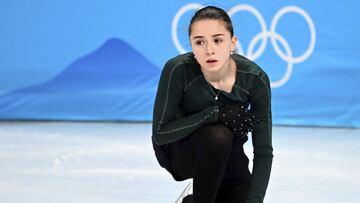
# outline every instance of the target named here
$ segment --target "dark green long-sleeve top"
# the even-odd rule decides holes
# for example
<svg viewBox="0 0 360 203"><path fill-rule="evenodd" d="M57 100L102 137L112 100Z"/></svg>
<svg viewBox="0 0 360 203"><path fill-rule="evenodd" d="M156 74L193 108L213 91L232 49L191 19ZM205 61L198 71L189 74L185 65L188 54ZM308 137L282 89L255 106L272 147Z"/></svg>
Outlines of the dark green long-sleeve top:
<svg viewBox="0 0 360 203"><path fill-rule="evenodd" d="M232 57L236 63L237 71L235 83L230 94L222 90L219 95L219 99L215 101L214 96L210 89L210 87L206 81L198 63L192 53L186 53L169 60L162 71L155 101L153 116L153 134L152 139L154 144L161 145L177 141L187 136L199 128L207 124L219 122L218 117L219 105L242 103L250 103L252 112L261 120L252 133L252 139L254 151L253 168L249 193L247 203L258 203L263 202L270 175L273 154L272 141L271 91L268 76L258 65L242 56L233 53ZM213 91L217 93L219 91L214 88Z"/></svg>

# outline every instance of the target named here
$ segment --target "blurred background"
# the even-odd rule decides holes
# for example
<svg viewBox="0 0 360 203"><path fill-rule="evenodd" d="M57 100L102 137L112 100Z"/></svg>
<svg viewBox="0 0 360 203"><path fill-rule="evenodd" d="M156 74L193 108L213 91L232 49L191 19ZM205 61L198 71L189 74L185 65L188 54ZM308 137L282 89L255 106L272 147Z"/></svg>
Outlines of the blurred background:
<svg viewBox="0 0 360 203"><path fill-rule="evenodd" d="M253 60L267 72L271 80L272 92L274 159L273 170L265 202L359 202L358 190L360 159L360 96L359 92L360 24L358 12L360 5L357 1L286 1L274 0L270 2L258 0L248 1L190 1L182 0L170 2L162 0L147 2L136 0L73 1L15 0L2 0L0 4L0 202L174 202L188 182L175 182L157 163L151 148L151 130L152 110L159 77L164 64L170 58L182 53L191 51L188 35L188 23L195 10L205 5L214 5L225 9L231 16L238 39L237 52ZM252 157L251 140L246 144L247 156Z"/></svg>

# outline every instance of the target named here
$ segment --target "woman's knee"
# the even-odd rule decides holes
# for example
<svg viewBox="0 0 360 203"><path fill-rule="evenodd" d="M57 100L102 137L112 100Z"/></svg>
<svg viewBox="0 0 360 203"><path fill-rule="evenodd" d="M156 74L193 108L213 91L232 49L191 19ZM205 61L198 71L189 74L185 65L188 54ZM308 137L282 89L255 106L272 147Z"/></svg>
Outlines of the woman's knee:
<svg viewBox="0 0 360 203"><path fill-rule="evenodd" d="M205 131L203 139L203 146L209 150L212 150L217 153L222 152L228 153L231 149L233 137L233 133L229 128L222 124L212 124L214 125L209 125L205 127Z"/></svg>

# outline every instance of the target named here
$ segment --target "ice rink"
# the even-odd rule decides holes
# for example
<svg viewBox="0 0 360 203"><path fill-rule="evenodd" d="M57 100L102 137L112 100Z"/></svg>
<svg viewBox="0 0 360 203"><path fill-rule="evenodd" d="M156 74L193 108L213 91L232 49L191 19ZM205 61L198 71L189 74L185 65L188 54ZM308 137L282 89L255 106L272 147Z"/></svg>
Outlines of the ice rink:
<svg viewBox="0 0 360 203"><path fill-rule="evenodd" d="M168 173L158 165L154 156L151 143L151 123L108 123L56 122L0 122L0 202L9 203L21 202L38 203L145 203L172 203L190 181L175 182ZM288 127L274 126L273 133L274 156L272 173L265 200L266 203L360 203L360 129ZM252 159L251 138L244 147L250 159Z"/></svg>

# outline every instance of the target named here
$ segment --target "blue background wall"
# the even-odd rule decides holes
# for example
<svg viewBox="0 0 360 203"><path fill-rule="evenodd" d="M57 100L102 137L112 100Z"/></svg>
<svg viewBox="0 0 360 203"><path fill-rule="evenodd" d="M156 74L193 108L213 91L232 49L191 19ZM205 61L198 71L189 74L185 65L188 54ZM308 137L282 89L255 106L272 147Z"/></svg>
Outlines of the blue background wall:
<svg viewBox="0 0 360 203"><path fill-rule="evenodd" d="M152 116L152 107L160 72L166 60L180 53L174 42L172 35L172 24L177 13L194 1L174 1L170 3L163 0L148 2L136 0L110 1L49 1L33 0L25 1L0 1L0 119L37 119L150 121ZM246 10L235 12L232 16L236 34L240 41L239 52L254 60L269 74L273 87L273 115L275 124L335 126L346 127L360 127L360 108L359 83L360 69L358 64L360 55L360 24L358 20L359 1L286 1L274 0L270 2L264 0L242 1L196 1L197 4L219 6L227 10L241 8ZM189 9L180 16L176 31L180 44L187 51L191 51L187 36L187 26L194 9ZM275 29L271 29L272 23L276 23Z"/></svg>

